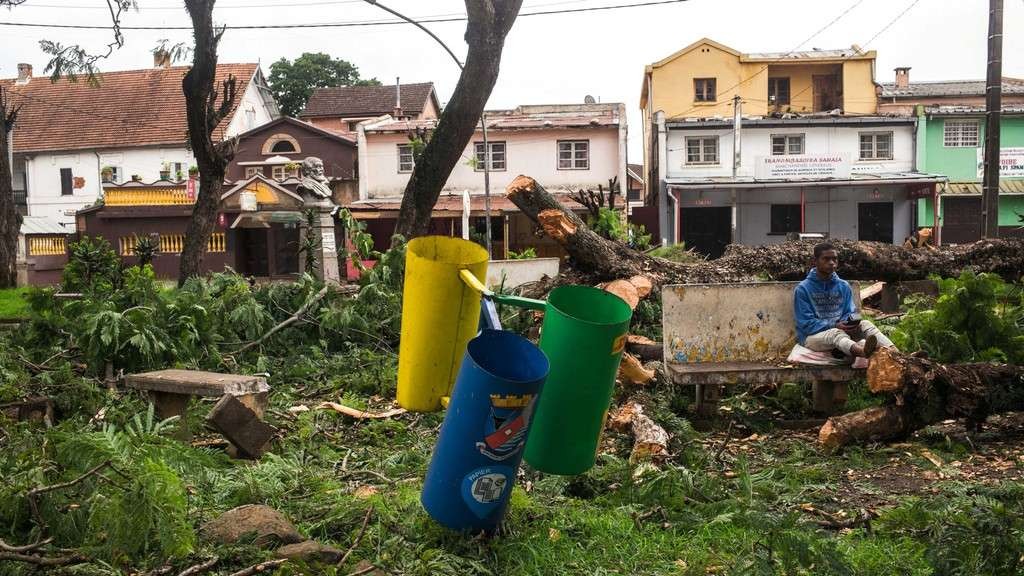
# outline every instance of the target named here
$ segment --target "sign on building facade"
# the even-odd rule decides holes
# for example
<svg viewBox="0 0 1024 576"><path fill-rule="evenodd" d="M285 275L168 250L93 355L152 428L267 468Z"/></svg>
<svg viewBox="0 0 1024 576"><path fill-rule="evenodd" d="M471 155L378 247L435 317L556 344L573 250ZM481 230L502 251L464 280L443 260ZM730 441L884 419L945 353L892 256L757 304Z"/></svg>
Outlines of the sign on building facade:
<svg viewBox="0 0 1024 576"><path fill-rule="evenodd" d="M999 175L1001 178L1008 177L1024 177L1024 147L1000 148ZM977 157L977 178L983 178L984 166L984 149L980 147L976 149Z"/></svg>
<svg viewBox="0 0 1024 576"><path fill-rule="evenodd" d="M804 155L783 155L761 156L757 158L756 173L756 179L841 179L850 177L850 162L844 154L826 154L820 155L806 154Z"/></svg>

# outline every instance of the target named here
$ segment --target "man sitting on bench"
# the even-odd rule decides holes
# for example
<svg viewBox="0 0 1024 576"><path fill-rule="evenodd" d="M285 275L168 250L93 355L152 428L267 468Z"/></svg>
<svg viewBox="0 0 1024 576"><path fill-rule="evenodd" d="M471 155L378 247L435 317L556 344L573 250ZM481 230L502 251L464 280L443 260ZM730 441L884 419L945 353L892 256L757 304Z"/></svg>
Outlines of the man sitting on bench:
<svg viewBox="0 0 1024 576"><path fill-rule="evenodd" d="M797 287L794 294L794 308L798 343L809 349L818 352L833 352L837 350L850 357L869 357L878 346L890 347L894 344L870 322L861 319L854 304L852 290L849 284L837 276L838 258L836 248L828 243L821 243L814 247L815 268L810 270L807 276Z"/></svg>

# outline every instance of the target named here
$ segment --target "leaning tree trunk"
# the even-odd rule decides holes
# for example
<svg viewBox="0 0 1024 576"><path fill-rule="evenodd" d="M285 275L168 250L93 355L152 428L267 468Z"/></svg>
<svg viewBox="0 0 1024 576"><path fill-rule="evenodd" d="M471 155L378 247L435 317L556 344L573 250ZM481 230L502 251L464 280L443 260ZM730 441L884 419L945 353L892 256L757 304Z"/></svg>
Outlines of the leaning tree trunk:
<svg viewBox="0 0 1024 576"><path fill-rule="evenodd" d="M804 241L765 246L730 245L722 258L691 264L684 264L648 256L618 242L602 238L587 227L581 219L562 205L531 177L519 176L508 185L506 195L519 209L566 249L578 271L592 275L594 280L612 280L640 274L650 278L656 286L675 283L716 283L746 281L757 279L792 280L804 278L810 268L814 242ZM923 279L933 274L949 277L958 275L965 270L995 273L1010 281L1018 280L1024 270L1024 239L989 239L962 246L946 247L936 250L916 250L881 243L831 239L839 254L841 276L848 279L882 280L889 281Z"/></svg>
<svg viewBox="0 0 1024 576"><path fill-rule="evenodd" d="M515 20L523 0L466 0L468 21L465 36L468 47L466 61L456 88L426 146L418 158L404 193L395 232L409 239L427 233L433 208L451 172L462 157L463 152L471 139L497 78L505 38Z"/></svg>
<svg viewBox="0 0 1024 576"><path fill-rule="evenodd" d="M199 191L187 229L180 262L179 285L183 284L187 279L199 275L202 259L215 226L226 167L234 155L236 143L234 139L214 143L212 133L220 122L225 119L232 109L236 94L236 81L233 75L224 80L220 96L214 88L217 68L217 47L224 30L215 31L211 15L216 0L185 0L186 7L192 20L195 43L192 66L184 78L182 84L185 97L189 140L199 171Z"/></svg>
<svg viewBox="0 0 1024 576"><path fill-rule="evenodd" d="M22 219L15 202L12 179L13 168L10 164L10 148L14 144L9 140L18 112L18 107L8 102L5 90L0 86L0 288L15 287L17 279L17 247Z"/></svg>
<svg viewBox="0 0 1024 576"><path fill-rule="evenodd" d="M927 359L904 355L892 349L882 349L872 356L867 373L868 386L872 393L893 395L893 403L830 418L819 432L819 442L827 449L835 449L850 444L901 438L929 424L952 418L964 418L970 427L978 427L990 413L1024 409L1024 366L982 363L944 365Z"/></svg>

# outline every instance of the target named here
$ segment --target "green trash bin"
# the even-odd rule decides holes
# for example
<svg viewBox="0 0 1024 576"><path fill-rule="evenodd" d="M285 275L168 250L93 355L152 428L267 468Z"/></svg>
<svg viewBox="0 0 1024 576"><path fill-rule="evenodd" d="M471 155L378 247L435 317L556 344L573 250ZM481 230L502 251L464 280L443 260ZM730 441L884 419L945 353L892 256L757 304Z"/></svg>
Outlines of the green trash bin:
<svg viewBox="0 0 1024 576"><path fill-rule="evenodd" d="M550 360L550 371L537 405L525 452L525 459L534 468L543 472L564 475L580 474L592 467L595 461L599 441L611 399L632 313L630 307L618 296L590 286L569 285L556 288L548 296L540 343L540 347Z"/></svg>

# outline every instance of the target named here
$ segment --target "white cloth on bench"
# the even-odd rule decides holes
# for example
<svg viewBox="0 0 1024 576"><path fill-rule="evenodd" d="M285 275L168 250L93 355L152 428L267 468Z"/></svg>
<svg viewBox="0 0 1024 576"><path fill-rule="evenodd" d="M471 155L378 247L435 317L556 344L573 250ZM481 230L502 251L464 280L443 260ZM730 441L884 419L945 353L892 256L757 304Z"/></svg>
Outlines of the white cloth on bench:
<svg viewBox="0 0 1024 576"><path fill-rule="evenodd" d="M795 344L786 360L791 363L828 366L852 365L853 368L867 368L867 359L859 357L855 358L848 356L837 358L830 352L821 352L815 351L798 344Z"/></svg>

